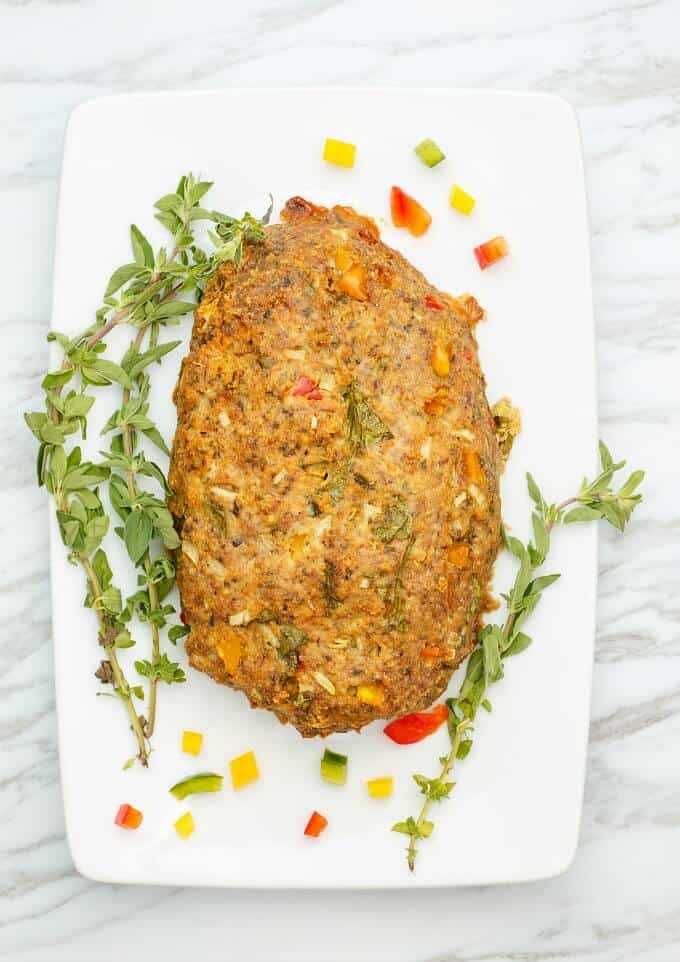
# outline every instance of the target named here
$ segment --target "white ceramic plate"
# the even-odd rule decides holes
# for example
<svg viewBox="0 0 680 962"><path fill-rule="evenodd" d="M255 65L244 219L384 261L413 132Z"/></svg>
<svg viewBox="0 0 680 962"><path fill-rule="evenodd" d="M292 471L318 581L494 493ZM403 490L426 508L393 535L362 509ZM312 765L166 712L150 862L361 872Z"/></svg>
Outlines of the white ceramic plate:
<svg viewBox="0 0 680 962"><path fill-rule="evenodd" d="M127 95L82 104L70 118L64 155L54 287L53 328L73 334L90 323L112 267L128 260L128 224L136 221L156 245L166 241L151 204L189 170L215 181L209 206L235 213L264 210L271 191L277 212L290 194L354 206L378 219L385 241L403 251L434 283L451 292L472 291L489 312L478 332L491 401L507 393L522 408L524 428L503 481L504 518L518 535L528 535L529 506L523 474L531 469L550 498L562 499L594 465L596 440L592 311L585 193L578 128L572 108L554 96L442 90L297 90ZM98 657L93 614L82 607L82 573L69 565L53 523L52 556L55 659L62 777L69 842L78 871L93 879L124 882L283 888L438 886L520 881L556 875L568 867L577 843L587 738L596 581L595 527L558 532L548 569L567 573L545 597L530 626L535 646L507 664L506 679L493 690L494 712L479 718L476 749L462 765L453 799L435 810L436 834L423 848L414 877L406 870L403 837L390 832L391 823L416 811L420 800L410 774L433 773L448 738L443 731L415 746L396 747L376 724L362 733L333 736L326 744L349 755L349 780L344 788L329 787L318 778L322 742L304 739L267 713L250 710L244 697L190 670L188 684L161 690L159 721L150 771L120 769L132 749L120 705L112 698L95 698ZM230 790L177 803L168 787L193 770L227 771L228 760L252 747L260 763L261 781L238 794ZM413 194L434 214L432 229L420 240L389 224L388 194L393 183ZM175 413L170 397L181 356L178 350L154 372L153 411L166 437L172 437ZM354 170L332 167L320 159L325 136L356 142L359 152ZM499 233L509 238L511 256L482 274L471 248ZM430 171L416 158L412 147L429 135L447 151L447 161ZM135 804L146 815L141 830L125 833L112 824L120 802ZM455 181L479 199L469 219L451 210L446 196ZM388 801L369 800L364 782L383 773L395 776L396 791ZM204 752L197 760L180 752L180 735L184 728L205 732ZM328 816L330 826L318 841L302 837L303 828L314 807ZM94 406L88 452L97 452L99 428L110 412L110 399ZM189 842L177 838L172 822L190 808L198 826ZM507 587L513 569L505 557L496 568L496 590ZM119 570L127 567L119 541L111 535L109 550ZM110 357L119 357L126 339L122 331L110 340Z"/></svg>

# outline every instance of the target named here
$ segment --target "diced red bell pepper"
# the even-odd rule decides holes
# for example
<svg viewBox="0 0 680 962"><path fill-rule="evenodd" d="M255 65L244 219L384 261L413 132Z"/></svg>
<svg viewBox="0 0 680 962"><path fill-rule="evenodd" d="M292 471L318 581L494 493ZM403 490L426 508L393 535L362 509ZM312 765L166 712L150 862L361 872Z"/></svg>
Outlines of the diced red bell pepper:
<svg viewBox="0 0 680 962"><path fill-rule="evenodd" d="M445 306L441 301L434 296L428 294L425 298L425 305L429 308L436 310L443 310Z"/></svg>
<svg viewBox="0 0 680 962"><path fill-rule="evenodd" d="M316 811L314 811L309 819L304 831L304 835L311 837L318 837L328 825L328 820L322 815Z"/></svg>
<svg viewBox="0 0 680 962"><path fill-rule="evenodd" d="M186 625L187 621L187 618L185 612L181 609L179 616L180 620L182 624Z"/></svg>
<svg viewBox="0 0 680 962"><path fill-rule="evenodd" d="M119 808L114 820L115 824L123 828L130 830L136 829L142 824L143 816L141 812L128 804L122 804Z"/></svg>
<svg viewBox="0 0 680 962"><path fill-rule="evenodd" d="M432 221L431 215L412 197L395 185L391 189L391 213L394 226L399 227L405 227L414 236L421 236L426 232Z"/></svg>
<svg viewBox="0 0 680 962"><path fill-rule="evenodd" d="M389 738L398 744L412 744L420 741L438 729L448 719L448 710L446 705L438 705L428 712L416 712L390 722L384 729Z"/></svg>
<svg viewBox="0 0 680 962"><path fill-rule="evenodd" d="M482 270L486 269L499 260L508 255L509 251L509 246L506 240L503 236L498 236L474 248L474 254L477 260L479 266Z"/></svg>
<svg viewBox="0 0 680 962"><path fill-rule="evenodd" d="M305 397L310 400L320 400L322 396L317 382L305 376L299 376L291 392L293 396L298 396Z"/></svg>

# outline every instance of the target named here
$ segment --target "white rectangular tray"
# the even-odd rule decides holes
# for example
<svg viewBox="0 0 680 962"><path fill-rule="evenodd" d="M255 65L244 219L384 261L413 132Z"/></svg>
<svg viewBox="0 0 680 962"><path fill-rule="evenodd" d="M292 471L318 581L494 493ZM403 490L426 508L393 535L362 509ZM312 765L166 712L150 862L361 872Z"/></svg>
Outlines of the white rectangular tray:
<svg viewBox="0 0 680 962"><path fill-rule="evenodd" d="M489 313L478 332L490 401L508 393L522 410L524 428L503 481L503 517L520 537L529 534L524 472L531 469L549 498L563 499L594 466L596 439L592 309L585 193L578 127L568 104L552 96L469 91L300 89L173 93L113 97L84 104L70 118L64 155L54 287L53 329L75 333L91 322L112 267L128 260L128 224L136 221L155 245L164 242L163 230L153 219L152 203L189 170L215 181L208 206L232 212L263 211L271 191L278 212L289 195L300 194L316 202L349 204L377 219L386 242L399 248L441 289L474 293ZM93 614L82 607L82 572L69 566L52 522L53 617L61 766L69 843L77 868L89 878L117 882L264 887L416 887L520 881L556 875L569 865L577 843L587 740L596 583L596 533L594 527L557 532L548 569L564 572L531 621L532 649L507 664L506 680L492 691L493 713L479 717L475 749L460 768L453 798L435 810L436 834L423 846L415 876L406 871L403 837L390 832L392 822L416 812L420 800L411 773L433 773L447 740L444 730L414 747L396 747L382 733L382 726L330 738L326 744L350 755L348 784L343 790L321 783L318 770L323 743L304 739L268 714L249 710L245 698L190 670L188 684L162 689L151 769L120 770L131 749L120 704L97 696L96 668L100 657ZM167 793L170 785L191 771L226 769L229 758L253 748L260 762L261 781L238 794L231 790L178 803ZM392 183L415 195L435 216L427 236L417 240L390 225L388 199ZM152 408L166 438L173 436L174 410L170 397L180 360L180 349L153 374ZM508 237L512 254L491 270L479 272L471 248L499 233ZM348 171L323 163L320 152L327 135L358 144L357 165ZM112 824L120 802L129 802L144 811L143 828L126 834ZM414 155L413 146L430 136L448 153L446 161L430 171ZM477 197L477 207L469 219L451 210L446 199L454 181ZM383 774L395 775L395 795L383 803L367 798L365 779ZM113 405L106 398L94 405L87 451L93 455L101 445L97 433ZM196 761L179 750L184 728L205 732L204 753ZM316 841L302 837L304 825L313 807L327 815L330 828ZM198 829L186 843L176 837L172 822L191 807ZM496 590L506 589L513 567L502 558L496 568ZM127 564L115 535L107 547L120 570ZM121 354L126 337L121 331L109 341L112 359ZM123 653L130 664L140 652Z"/></svg>

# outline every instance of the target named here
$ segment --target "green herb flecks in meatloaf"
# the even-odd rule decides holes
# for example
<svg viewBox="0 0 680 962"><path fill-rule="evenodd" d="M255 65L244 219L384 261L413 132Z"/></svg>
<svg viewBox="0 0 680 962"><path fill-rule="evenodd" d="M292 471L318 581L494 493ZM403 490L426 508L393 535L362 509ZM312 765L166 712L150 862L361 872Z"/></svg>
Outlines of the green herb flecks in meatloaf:
<svg viewBox="0 0 680 962"><path fill-rule="evenodd" d="M363 727L368 722L425 708L444 691L455 667L472 650L500 537L499 475L501 460L477 355L473 326L482 313L473 297L453 298L434 289L409 262L381 242L373 222L342 206L327 210L293 197L282 212L283 223L266 228L264 243L248 247L240 271L224 264L213 277L196 312L190 352L184 362L175 396L178 418L170 471L171 506L183 542L177 572L183 610L191 631L186 643L191 666L246 694L253 706L269 709L308 736Z"/></svg>

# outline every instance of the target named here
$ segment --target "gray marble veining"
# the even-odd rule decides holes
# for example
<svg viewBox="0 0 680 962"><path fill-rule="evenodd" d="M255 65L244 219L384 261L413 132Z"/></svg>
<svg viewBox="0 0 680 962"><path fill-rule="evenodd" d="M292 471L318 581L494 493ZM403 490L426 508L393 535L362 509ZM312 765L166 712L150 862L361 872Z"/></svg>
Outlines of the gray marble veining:
<svg viewBox="0 0 680 962"><path fill-rule="evenodd" d="M1 586L4 629L0 638L0 958L4 962L215 959L237 962L426 962L676 962L680 957L680 618L679 566L680 292L680 57L678 0L518 0L511 4L488 0L469 5L432 0L416 5L397 0L245 0L237 4L87 0L0 0L0 263L4 282L0 313L3 412L0 441L6 454L0 485L3 497ZM49 312L56 195L64 124L70 109L88 97L129 90L313 83L470 86L543 90L566 96L577 108L582 129L589 194L602 432L616 452L628 453L649 472L645 503L625 540L604 532L601 539L597 650L588 774L579 853L570 872L558 879L523 886L426 893L292 894L146 889L92 884L75 874L64 839L58 773L51 664L45 504L33 483L33 445L18 416L37 401Z"/></svg>

